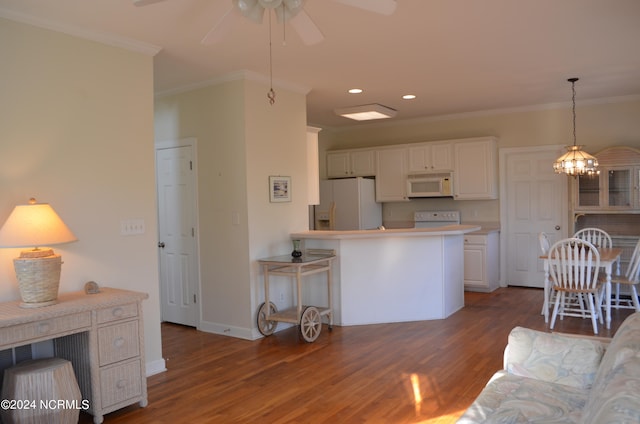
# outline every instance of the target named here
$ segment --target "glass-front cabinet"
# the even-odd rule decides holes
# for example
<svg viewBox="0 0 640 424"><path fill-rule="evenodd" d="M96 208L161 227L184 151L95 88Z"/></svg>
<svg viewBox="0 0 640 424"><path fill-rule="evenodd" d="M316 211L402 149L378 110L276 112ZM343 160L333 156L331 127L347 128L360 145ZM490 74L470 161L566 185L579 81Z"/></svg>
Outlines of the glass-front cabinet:
<svg viewBox="0 0 640 424"><path fill-rule="evenodd" d="M615 207L630 208L632 205L633 191L632 176L635 170L631 169L611 169L607 171L607 198L609 207Z"/></svg>
<svg viewBox="0 0 640 424"><path fill-rule="evenodd" d="M575 207L576 211L594 209L606 209L615 210L638 209L638 189L640 182L640 167L616 168L617 169L601 167L599 175L586 175L577 177L576 186L577 197Z"/></svg>

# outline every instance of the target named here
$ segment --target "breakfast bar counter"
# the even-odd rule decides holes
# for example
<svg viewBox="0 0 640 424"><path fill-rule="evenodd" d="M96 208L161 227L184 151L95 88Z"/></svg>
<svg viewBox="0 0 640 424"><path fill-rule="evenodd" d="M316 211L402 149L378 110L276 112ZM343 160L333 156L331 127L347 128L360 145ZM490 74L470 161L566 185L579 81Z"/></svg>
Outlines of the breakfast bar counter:
<svg viewBox="0 0 640 424"><path fill-rule="evenodd" d="M464 306L464 234L479 230L479 225L453 225L435 228L340 231L308 231L291 234L291 239L302 239L303 249L334 249L337 257L333 264L333 288L334 322L338 325L358 325L440 319L446 318ZM308 302L327 302L326 292L308 292Z"/></svg>

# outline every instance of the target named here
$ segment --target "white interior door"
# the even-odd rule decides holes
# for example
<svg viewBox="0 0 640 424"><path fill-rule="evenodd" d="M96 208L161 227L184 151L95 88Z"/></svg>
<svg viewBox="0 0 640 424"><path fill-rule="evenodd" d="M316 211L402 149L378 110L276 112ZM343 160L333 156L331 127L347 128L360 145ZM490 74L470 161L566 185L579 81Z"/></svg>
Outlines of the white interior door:
<svg viewBox="0 0 640 424"><path fill-rule="evenodd" d="M195 165L194 164L195 140L189 139L174 143L159 144L156 148L156 161L159 229L159 253L161 294L162 308L161 306L162 320L197 327L199 323L199 309L198 304L199 280L196 229L197 222Z"/></svg>
<svg viewBox="0 0 640 424"><path fill-rule="evenodd" d="M567 176L553 172L552 163L563 151L556 146L543 147L502 149L500 153L501 185L502 197L501 201L502 227L502 257L504 281L507 285L534 287L543 287L544 281L543 262L539 259L540 251L538 236L541 231L547 233L551 243L567 235L567 213L569 200L567 193Z"/></svg>

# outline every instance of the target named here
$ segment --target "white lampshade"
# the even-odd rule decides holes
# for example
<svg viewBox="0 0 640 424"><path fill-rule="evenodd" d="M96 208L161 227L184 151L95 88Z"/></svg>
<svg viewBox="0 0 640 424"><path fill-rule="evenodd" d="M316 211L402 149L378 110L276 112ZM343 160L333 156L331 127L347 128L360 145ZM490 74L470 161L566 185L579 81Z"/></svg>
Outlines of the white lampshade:
<svg viewBox="0 0 640 424"><path fill-rule="evenodd" d="M60 278L62 261L60 255L55 254L51 248L40 249L39 247L65 243L77 240L75 236L49 204L39 204L31 198L29 204L16 206L0 230L0 247L31 247L35 249L22 251L19 257L14 259L14 267L19 286L21 296L23 301L20 306L30 308L48 306L56 303Z"/></svg>
<svg viewBox="0 0 640 424"><path fill-rule="evenodd" d="M20 205L16 206L0 230L0 247L35 247L55 245L78 240L50 205L45 203L34 203L26 205Z"/></svg>

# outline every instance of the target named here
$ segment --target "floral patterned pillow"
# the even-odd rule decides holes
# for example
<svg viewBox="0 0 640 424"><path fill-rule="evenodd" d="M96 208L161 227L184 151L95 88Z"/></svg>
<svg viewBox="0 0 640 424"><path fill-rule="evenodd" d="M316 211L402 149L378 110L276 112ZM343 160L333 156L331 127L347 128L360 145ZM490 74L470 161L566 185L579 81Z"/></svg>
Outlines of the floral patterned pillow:
<svg viewBox="0 0 640 424"><path fill-rule="evenodd" d="M521 327L515 327L509 335L507 350L505 354L505 368L508 373L583 389L590 389L593 383L605 350L605 345L599 341L542 332Z"/></svg>

